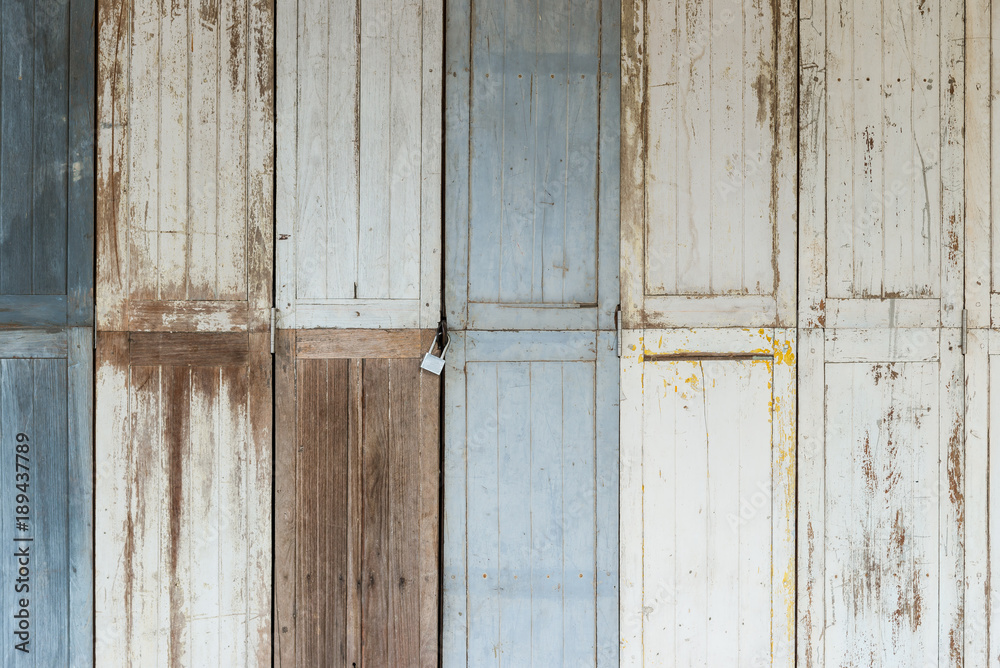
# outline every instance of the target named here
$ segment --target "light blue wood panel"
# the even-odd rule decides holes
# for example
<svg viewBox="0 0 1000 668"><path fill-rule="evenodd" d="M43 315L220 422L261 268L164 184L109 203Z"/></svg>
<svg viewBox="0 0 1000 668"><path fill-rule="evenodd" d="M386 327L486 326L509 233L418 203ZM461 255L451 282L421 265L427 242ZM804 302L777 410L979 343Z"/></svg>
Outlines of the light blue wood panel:
<svg viewBox="0 0 1000 668"><path fill-rule="evenodd" d="M0 448L3 465L0 471L0 538L6 558L0 561L0 614L0 632L5 640L0 647L0 666L91 666L93 653L92 594L93 582L92 495L92 331L81 328L70 330L68 355L33 359L12 359L0 352ZM26 565L14 556L22 548L27 548ZM28 611L27 629L21 628L24 608ZM26 640L26 652L18 650L18 644Z"/></svg>
<svg viewBox="0 0 1000 668"><path fill-rule="evenodd" d="M471 5L455 0L448 5L446 100L446 306L453 328L486 329L611 329L618 295L618 174L619 132L618 1L585 0L543 3L491 0ZM497 306L525 307L523 312Z"/></svg>
<svg viewBox="0 0 1000 668"><path fill-rule="evenodd" d="M444 666L617 666L617 555L618 361L613 333L535 332L454 332L445 375L445 460L443 658Z"/></svg>

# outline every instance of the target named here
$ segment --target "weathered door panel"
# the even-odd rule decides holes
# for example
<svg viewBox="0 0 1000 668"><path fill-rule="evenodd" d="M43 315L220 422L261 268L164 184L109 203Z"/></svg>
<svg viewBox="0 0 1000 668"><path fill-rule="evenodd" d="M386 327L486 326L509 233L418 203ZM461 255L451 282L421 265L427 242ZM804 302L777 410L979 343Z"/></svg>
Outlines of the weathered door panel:
<svg viewBox="0 0 1000 668"><path fill-rule="evenodd" d="M269 352L251 349L247 334L173 334L101 332L98 337L97 495L96 660L101 665L264 665L270 661L271 499L271 362Z"/></svg>
<svg viewBox="0 0 1000 668"><path fill-rule="evenodd" d="M795 347L794 330L728 330L628 330L623 337L621 408L621 657L623 665L794 665Z"/></svg>
<svg viewBox="0 0 1000 668"><path fill-rule="evenodd" d="M625 327L770 327L794 324L796 230L794 201L797 134L795 110L796 46L794 24L797 5L791 1L741 8L721 2L694 3L654 0L625 0L623 4L622 78L622 303Z"/></svg>
<svg viewBox="0 0 1000 668"><path fill-rule="evenodd" d="M97 236L98 250L97 481L96 620L97 663L157 665L198 663L253 666L271 661L272 491L270 316L273 267L273 4L259 0L157 2L105 0L99 6Z"/></svg>
<svg viewBox="0 0 1000 668"><path fill-rule="evenodd" d="M441 266L441 96L443 61L443 5L441 0L368 0L356 3L311 1L278 3L278 171L277 214L278 306L282 328L353 327L433 327L439 319Z"/></svg>
<svg viewBox="0 0 1000 668"><path fill-rule="evenodd" d="M279 666L436 666L438 653L438 563L440 378L418 368L435 332L431 330L350 331L280 331L277 352L277 376L276 573L274 665Z"/></svg>
<svg viewBox="0 0 1000 668"><path fill-rule="evenodd" d="M964 286L964 34L964 3L948 0L917 7L904 3L846 3L839 0L815 0L801 19L801 157L800 168L801 280L800 325L844 328L960 326Z"/></svg>
<svg viewBox="0 0 1000 668"><path fill-rule="evenodd" d="M273 168L273 5L259 0L236 0L220 3L193 0L167 5L151 1L101 0L99 21L98 116L98 327L106 331L241 331L266 329L270 316L272 278Z"/></svg>
<svg viewBox="0 0 1000 668"><path fill-rule="evenodd" d="M799 569L799 661L808 665L963 666L965 551L964 373L960 331L949 329L904 329L857 331L827 329L803 331L800 343L800 488L808 494L800 493Z"/></svg>
<svg viewBox="0 0 1000 668"><path fill-rule="evenodd" d="M445 159L447 198L445 300L452 329L500 330L505 329L612 329L618 300L619 4L616 0L587 0L583 2L509 3L492 0L480 3L450 2L447 34L446 127L449 149Z"/></svg>
<svg viewBox="0 0 1000 668"><path fill-rule="evenodd" d="M447 666L525 665L617 665L617 405L618 367L613 334L546 332L453 332L446 373L443 664Z"/></svg>
<svg viewBox="0 0 1000 668"><path fill-rule="evenodd" d="M75 327L67 331L3 330L0 334L0 436L4 465L0 475L0 520L9 555L0 566L3 618L0 624L5 640L0 653L0 663L5 666L66 665L79 666L92 665L93 632L92 601L93 543L91 506L92 492L92 330Z"/></svg>

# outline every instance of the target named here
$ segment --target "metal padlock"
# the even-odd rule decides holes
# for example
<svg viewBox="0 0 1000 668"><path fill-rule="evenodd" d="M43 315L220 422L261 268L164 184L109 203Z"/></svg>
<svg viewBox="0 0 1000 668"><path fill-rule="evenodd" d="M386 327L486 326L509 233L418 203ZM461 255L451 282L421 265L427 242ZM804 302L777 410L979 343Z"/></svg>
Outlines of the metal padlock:
<svg viewBox="0 0 1000 668"><path fill-rule="evenodd" d="M445 356L450 343L450 336L442 349L439 357L433 354L441 334L437 333L428 352L425 355L421 363L421 368L430 372L436 375L441 375L445 365Z"/></svg>

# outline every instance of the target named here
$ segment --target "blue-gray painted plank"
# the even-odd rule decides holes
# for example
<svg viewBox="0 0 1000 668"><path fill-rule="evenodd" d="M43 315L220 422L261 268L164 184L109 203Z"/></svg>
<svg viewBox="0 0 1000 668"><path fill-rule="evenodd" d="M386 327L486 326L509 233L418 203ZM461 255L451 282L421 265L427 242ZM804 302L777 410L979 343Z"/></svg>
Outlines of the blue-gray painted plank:
<svg viewBox="0 0 1000 668"><path fill-rule="evenodd" d="M584 333L536 332L462 332L454 334L458 353L449 366L446 379L445 431L444 666L514 665L617 665L617 393L618 383L614 333L607 332L563 359L551 360L546 353L557 345L538 345L539 339L580 338ZM471 340L506 340L504 345L487 346L494 353L477 360L470 353ZM467 608L469 615L467 627L461 615Z"/></svg>
<svg viewBox="0 0 1000 668"><path fill-rule="evenodd" d="M68 466L67 361L59 358L32 361L34 380L33 396L34 414L31 455L33 493L30 497L32 504L31 535L34 554L32 559L34 583L31 591L34 607L34 638L32 649L36 666L69 666L69 583L70 577L68 560L69 516L73 507L68 492L67 470ZM75 610L74 615L85 611Z"/></svg>
<svg viewBox="0 0 1000 668"><path fill-rule="evenodd" d="M69 7L68 0L36 0L33 15L34 28L33 37L35 89L32 104L33 139L31 169L33 205L31 231L32 295L66 295L68 198L67 174L69 154L68 141L68 109Z"/></svg>
<svg viewBox="0 0 1000 668"><path fill-rule="evenodd" d="M32 128L34 82L33 17L34 0L4 0L0 20L0 121L0 294L31 294L32 260L32 174L33 150Z"/></svg>
<svg viewBox="0 0 1000 668"><path fill-rule="evenodd" d="M92 666L94 636L93 597L94 536L93 531L93 418L94 349L93 332L90 328L71 328L69 332L67 407L68 411L68 488L67 486L70 520L68 541L69 577L69 651L70 665L75 667Z"/></svg>
<svg viewBox="0 0 1000 668"><path fill-rule="evenodd" d="M621 9L619 0L601 1L601 50L599 172L599 243L598 275L599 329L616 330L615 313L619 301L620 227L621 82L620 77L621 41Z"/></svg>
<svg viewBox="0 0 1000 668"><path fill-rule="evenodd" d="M59 327L67 324L67 301L65 296L59 295L0 295L0 325L11 326L38 327Z"/></svg>
<svg viewBox="0 0 1000 668"><path fill-rule="evenodd" d="M619 429L620 363L617 353L617 338L615 332L599 332L598 338L596 377L596 435L598 446L596 450L595 507L596 514L597 620L597 665L602 668L618 666L619 628L619 600L618 596L619 578L619 546L618 542L619 520Z"/></svg>
<svg viewBox="0 0 1000 668"><path fill-rule="evenodd" d="M69 43L70 47L69 82L69 150L67 278L68 312L69 325L88 326L93 325L94 311L94 232L95 198L94 162L95 96L95 0L72 0L70 7Z"/></svg>
<svg viewBox="0 0 1000 668"><path fill-rule="evenodd" d="M466 0L446 0L445 90L446 102L445 126L444 177L447 195L444 199L445 232L444 259L446 274L444 285L444 308L451 326L457 329L467 322L469 234L470 140L469 114L471 45L469 35L471 23L471 3Z"/></svg>

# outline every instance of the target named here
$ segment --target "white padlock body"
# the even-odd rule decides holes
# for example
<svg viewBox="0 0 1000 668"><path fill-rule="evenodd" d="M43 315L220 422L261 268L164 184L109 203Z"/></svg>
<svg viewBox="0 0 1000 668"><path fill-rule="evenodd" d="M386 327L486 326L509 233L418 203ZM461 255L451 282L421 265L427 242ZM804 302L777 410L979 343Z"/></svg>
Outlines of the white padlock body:
<svg viewBox="0 0 1000 668"><path fill-rule="evenodd" d="M441 358L437 357L430 353L426 353L421 363L421 368L430 372L436 375L441 375L445 364L445 360Z"/></svg>

